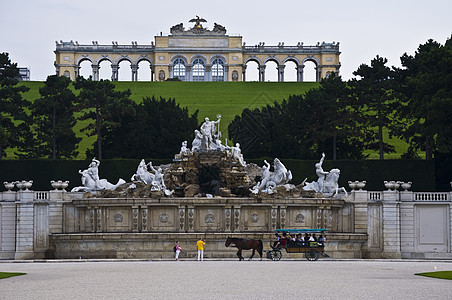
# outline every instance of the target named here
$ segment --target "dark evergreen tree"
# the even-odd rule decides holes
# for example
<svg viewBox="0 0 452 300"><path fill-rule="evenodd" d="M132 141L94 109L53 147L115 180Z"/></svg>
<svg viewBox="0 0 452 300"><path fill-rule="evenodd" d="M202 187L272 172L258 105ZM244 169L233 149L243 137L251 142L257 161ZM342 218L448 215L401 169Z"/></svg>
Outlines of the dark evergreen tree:
<svg viewBox="0 0 452 300"><path fill-rule="evenodd" d="M74 113L75 95L69 87L72 82L68 77L53 75L48 77L44 84L39 90L41 97L33 102L31 108L32 112L31 115L33 119L33 129L36 133L34 138L35 144L35 150L33 153L29 152L21 157L48 157L53 159L70 158L76 157L78 153L76 150L81 138L77 138L73 130L76 123Z"/></svg>
<svg viewBox="0 0 452 300"><path fill-rule="evenodd" d="M386 66L387 59L377 56L371 61L371 65L361 64L357 71L352 73L361 79L352 79L349 83L353 90L352 94L360 108L362 118L361 121L364 128L368 128L367 135L367 147L370 149L378 150L380 159L384 159L384 153L395 152L394 147L383 140L383 129L387 128L390 135L396 134L398 127L396 113L399 106L399 100L394 90L394 71Z"/></svg>
<svg viewBox="0 0 452 300"><path fill-rule="evenodd" d="M86 131L88 136L96 135L97 139L96 143L97 157L102 160L103 155L102 144L103 138L102 133L108 132L116 128L121 126L122 119L128 116L135 116L136 112L130 99L130 90L122 91L115 91L115 85L107 80L94 81L90 79L85 79L81 76L77 77L74 85L76 89L81 89L78 98L79 109L82 109L82 115L78 118L81 120L94 120L81 130Z"/></svg>
<svg viewBox="0 0 452 300"><path fill-rule="evenodd" d="M22 128L27 125L20 121L24 121L27 120L27 115L25 112L24 108L29 105L29 102L23 99L21 94L29 90L26 86L17 86L18 82L17 78L19 74L19 71L16 63L11 63L8 53L0 53L0 160L5 156L4 150L7 148L14 148L19 144L20 130L19 126Z"/></svg>
<svg viewBox="0 0 452 300"><path fill-rule="evenodd" d="M405 107L400 112L405 119L407 123L401 135L410 145L406 157L416 157L417 150L425 150L426 159L432 159L435 151L442 153L452 153L452 121L452 40L448 39L444 45L429 39L425 44L420 45L413 56L405 54L400 58L403 68L397 69L398 78L403 96Z"/></svg>
<svg viewBox="0 0 452 300"><path fill-rule="evenodd" d="M167 100L163 98L158 99L146 97L141 104L132 104L137 115L121 114L122 108L118 106L114 113L112 109L110 116L120 126L114 126L109 130L103 129L104 145L104 158L171 158L180 151L181 144L185 139L190 144L194 137L194 130L198 128L198 120L197 122L198 111L189 116L188 108L181 108L174 99Z"/></svg>

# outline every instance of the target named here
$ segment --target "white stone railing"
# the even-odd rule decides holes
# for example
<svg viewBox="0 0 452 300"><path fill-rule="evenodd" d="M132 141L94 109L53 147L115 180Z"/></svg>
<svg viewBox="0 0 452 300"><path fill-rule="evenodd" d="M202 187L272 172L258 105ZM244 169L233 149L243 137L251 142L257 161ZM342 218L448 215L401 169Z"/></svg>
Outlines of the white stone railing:
<svg viewBox="0 0 452 300"><path fill-rule="evenodd" d="M375 201L381 201L383 198L383 193L381 192L369 191L368 194L368 200Z"/></svg>
<svg viewBox="0 0 452 300"><path fill-rule="evenodd" d="M38 200L36 201L43 200L48 200L50 199L49 194L49 192L37 191L35 191L34 194L34 200Z"/></svg>
<svg viewBox="0 0 452 300"><path fill-rule="evenodd" d="M449 201L450 199L450 193L444 192L414 192L413 195L414 195L413 200L416 201Z"/></svg>

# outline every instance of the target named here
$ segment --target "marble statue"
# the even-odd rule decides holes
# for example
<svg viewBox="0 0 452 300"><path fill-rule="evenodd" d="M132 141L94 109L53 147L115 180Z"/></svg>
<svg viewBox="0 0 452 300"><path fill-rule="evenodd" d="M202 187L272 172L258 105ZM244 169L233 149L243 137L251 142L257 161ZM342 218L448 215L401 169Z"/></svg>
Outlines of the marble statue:
<svg viewBox="0 0 452 300"><path fill-rule="evenodd" d="M217 121L210 121L208 117L205 118L205 122L201 125L200 131L203 137L204 142L207 150L214 150L215 148L216 140L220 138L221 137L221 133L219 130L219 124L221 119L221 115L217 115ZM217 131L216 124L218 124L218 129Z"/></svg>
<svg viewBox="0 0 452 300"><path fill-rule="evenodd" d="M322 167L325 158L325 154L323 153L322 152L322 156L319 162L315 164L316 172L317 177L318 175L318 179L316 182L312 182L311 185L311 190L322 193L324 192L324 186L325 176L328 175L329 172L324 171Z"/></svg>
<svg viewBox="0 0 452 300"><path fill-rule="evenodd" d="M158 190L160 191L166 189L166 187L164 181L162 169L161 167L158 167L156 170L153 166L151 161L149 164L148 164L152 172L153 170L154 174L154 178L152 182L151 183L151 190Z"/></svg>
<svg viewBox="0 0 452 300"><path fill-rule="evenodd" d="M187 156L191 153L190 149L187 146L187 141L183 141L181 147L179 155L182 157Z"/></svg>
<svg viewBox="0 0 452 300"><path fill-rule="evenodd" d="M147 166L144 159L142 159L137 168L137 170L135 174L131 177L131 181L140 181L145 183L146 184L151 184L154 179L154 174L148 171Z"/></svg>
<svg viewBox="0 0 452 300"><path fill-rule="evenodd" d="M226 144L225 148L231 150L231 154L234 159L238 161L241 165L245 167L246 166L246 162L244 160L243 156L241 152L240 146L239 142L238 144L237 142L235 146L227 146Z"/></svg>
<svg viewBox="0 0 452 300"><path fill-rule="evenodd" d="M324 171L322 167L323 162L326 154L322 153L322 157L319 162L315 164L316 172L319 180L304 184L303 190L310 191L314 191L322 194L325 196L334 196L338 194L341 189L346 195L348 194L344 187L339 187L338 182L340 171L339 169L333 169L328 172Z"/></svg>
<svg viewBox="0 0 452 300"><path fill-rule="evenodd" d="M199 150L204 150L203 143L203 136L200 131L196 129L194 132L195 137L192 143L192 152L201 151Z"/></svg>
<svg viewBox="0 0 452 300"><path fill-rule="evenodd" d="M93 157L92 161L86 170L79 170L79 174L83 175L81 179L83 186L75 187L71 191L74 192L84 191L85 192L92 191L92 192L104 190L112 190L116 189L120 185L126 183L123 179L119 179L117 184L110 183L105 179L99 179L99 173L98 169L100 165L100 161L99 161L94 158Z"/></svg>
<svg viewBox="0 0 452 300"><path fill-rule="evenodd" d="M275 158L273 165L274 170L272 173L270 170L270 165L265 159L264 161L265 165L261 168L263 169L262 181L257 183L250 191L254 194L261 192L269 194L273 194L275 189L278 187L285 186L287 190L294 188L294 186L288 184L292 178L292 174L281 162L278 158Z"/></svg>

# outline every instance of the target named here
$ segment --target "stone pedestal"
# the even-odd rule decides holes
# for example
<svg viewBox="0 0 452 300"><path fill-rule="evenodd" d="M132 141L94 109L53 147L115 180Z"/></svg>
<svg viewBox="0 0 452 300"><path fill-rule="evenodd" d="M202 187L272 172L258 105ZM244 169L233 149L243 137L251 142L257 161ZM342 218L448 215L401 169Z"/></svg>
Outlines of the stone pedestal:
<svg viewBox="0 0 452 300"><path fill-rule="evenodd" d="M383 191L383 242L383 252L382 254L383 258L395 258L393 259L401 258L400 233L400 212L399 191Z"/></svg>

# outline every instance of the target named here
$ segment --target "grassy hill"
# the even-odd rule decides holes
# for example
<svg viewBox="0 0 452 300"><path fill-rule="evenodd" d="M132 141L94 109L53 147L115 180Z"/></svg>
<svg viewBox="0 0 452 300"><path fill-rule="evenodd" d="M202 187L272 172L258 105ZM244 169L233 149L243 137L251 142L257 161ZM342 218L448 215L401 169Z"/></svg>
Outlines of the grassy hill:
<svg viewBox="0 0 452 300"><path fill-rule="evenodd" d="M141 102L143 97L152 96L167 98L173 98L179 103L181 107L188 107L190 114L199 109L199 121L201 122L206 117L212 119L216 119L217 113L222 115L220 126L223 137L227 137L227 127L236 115L240 114L244 108L259 108L275 101L281 101L288 98L289 95L302 94L308 90L318 86L318 83L312 82L128 82L120 81L114 83L118 90L123 90L130 89L132 93L131 98L137 102ZM75 129L77 136L84 138L79 147L80 154L76 159L86 159L85 152L87 148L91 146L94 141L94 137L88 137L79 131L83 124L79 121ZM24 97L29 100L33 100L39 98L39 88L43 86L43 82L22 82L22 84L30 88L30 91L24 94ZM10 159L13 153L8 153Z"/></svg>

